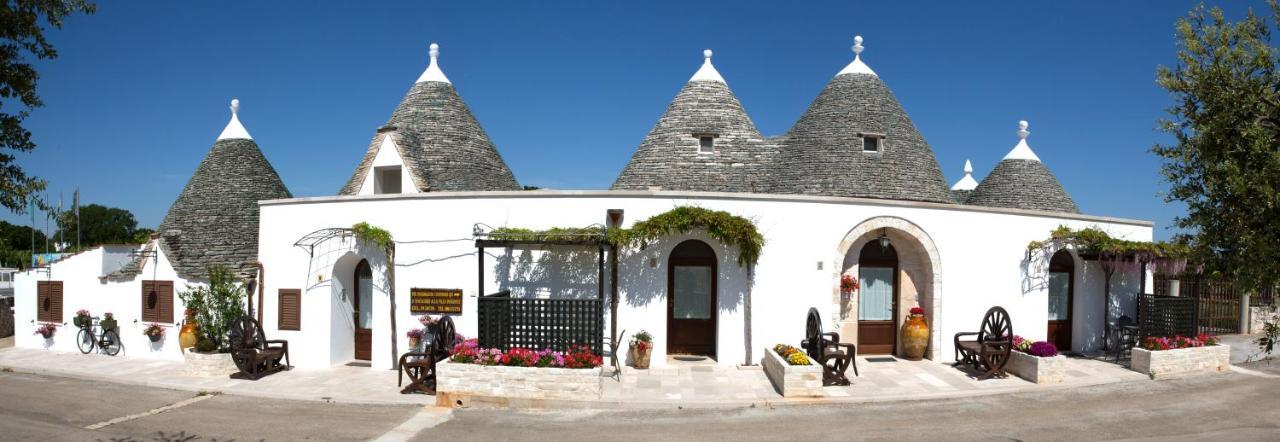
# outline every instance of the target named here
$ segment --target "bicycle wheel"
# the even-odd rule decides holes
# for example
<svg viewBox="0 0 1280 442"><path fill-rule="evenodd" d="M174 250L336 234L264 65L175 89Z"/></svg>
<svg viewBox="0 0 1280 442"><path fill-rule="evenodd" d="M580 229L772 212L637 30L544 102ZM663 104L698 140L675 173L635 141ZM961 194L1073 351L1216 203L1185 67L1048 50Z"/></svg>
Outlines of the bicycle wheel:
<svg viewBox="0 0 1280 442"><path fill-rule="evenodd" d="M83 328L78 331L76 340L77 346L82 353L83 354L89 354L94 348L94 337L90 331Z"/></svg>
<svg viewBox="0 0 1280 442"><path fill-rule="evenodd" d="M114 356L118 354L121 348L121 342L119 337L115 330L109 330L104 333L102 345L104 353L111 356Z"/></svg>

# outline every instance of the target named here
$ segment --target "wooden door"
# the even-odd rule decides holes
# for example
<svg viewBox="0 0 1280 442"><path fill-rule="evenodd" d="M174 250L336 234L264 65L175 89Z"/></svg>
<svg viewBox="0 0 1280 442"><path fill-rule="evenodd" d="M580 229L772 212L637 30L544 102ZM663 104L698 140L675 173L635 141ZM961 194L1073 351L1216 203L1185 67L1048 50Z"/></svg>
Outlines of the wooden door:
<svg viewBox="0 0 1280 442"><path fill-rule="evenodd" d="M668 287L667 354L682 354L715 357L716 351L717 299L717 269L715 253L707 243L691 239L680 244L674 249L668 262Z"/></svg>
<svg viewBox="0 0 1280 442"><path fill-rule="evenodd" d="M354 327L354 358L360 360L371 360L372 322L372 294L373 290L371 269L367 262L362 260L357 266L354 279L355 280L354 295L352 299Z"/></svg>
<svg viewBox="0 0 1280 442"><path fill-rule="evenodd" d="M1053 342L1058 349L1063 352L1071 350L1072 342L1074 291L1074 261L1070 253L1064 250L1056 253L1051 259L1048 286L1048 315L1046 340Z"/></svg>
<svg viewBox="0 0 1280 442"><path fill-rule="evenodd" d="M863 247L859 261L859 274L860 286L858 298L858 354L893 354L896 348L898 307L898 270L896 252L891 245L883 249L876 240Z"/></svg>

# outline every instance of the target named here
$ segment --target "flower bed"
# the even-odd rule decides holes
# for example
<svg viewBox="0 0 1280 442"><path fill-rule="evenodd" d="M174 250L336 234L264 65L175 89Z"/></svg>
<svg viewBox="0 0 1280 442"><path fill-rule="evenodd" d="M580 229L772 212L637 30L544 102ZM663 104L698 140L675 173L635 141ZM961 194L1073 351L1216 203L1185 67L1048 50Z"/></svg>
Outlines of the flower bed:
<svg viewBox="0 0 1280 442"><path fill-rule="evenodd" d="M1005 369L1009 372L1028 381L1039 384L1052 384L1061 383L1065 379L1066 359L1059 354L1054 344L1046 341L1033 342L1018 336L1014 336L1014 349L1011 353Z"/></svg>
<svg viewBox="0 0 1280 442"><path fill-rule="evenodd" d="M765 373L777 391L784 397L822 397L823 377L822 367L816 364L801 351L793 347L780 344L771 349L766 349L762 363Z"/></svg>
<svg viewBox="0 0 1280 442"><path fill-rule="evenodd" d="M602 388L601 366L603 357L594 354L584 347L577 347L565 353L548 350L535 351L530 349L514 348L504 352L498 349L482 349L473 338L456 345L449 360L437 364L437 405L448 406L475 401L507 407L512 399L532 401L526 405L537 407L537 401L550 399L588 400L599 399Z"/></svg>
<svg viewBox="0 0 1280 442"><path fill-rule="evenodd" d="M1132 370L1146 374L1153 379L1160 379L1198 373L1226 372L1230 371L1230 345L1219 345L1216 337L1203 334L1193 338L1179 336L1171 337L1154 337L1145 339L1138 348L1133 349L1130 364Z"/></svg>

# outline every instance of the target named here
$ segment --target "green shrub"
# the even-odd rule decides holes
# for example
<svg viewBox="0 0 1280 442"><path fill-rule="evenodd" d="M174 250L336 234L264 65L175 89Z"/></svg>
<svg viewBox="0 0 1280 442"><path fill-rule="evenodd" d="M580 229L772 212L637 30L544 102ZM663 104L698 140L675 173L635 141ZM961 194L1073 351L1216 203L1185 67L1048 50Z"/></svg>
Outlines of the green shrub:
<svg viewBox="0 0 1280 442"><path fill-rule="evenodd" d="M199 335L197 343L197 351L210 352L214 351L225 352L229 349L227 334L233 321L244 314L243 304L245 297L244 288L236 282L229 270L221 266L211 266L208 271L210 284L194 286L180 293L180 298L192 313L199 328ZM205 347L201 347L201 341L205 341Z"/></svg>

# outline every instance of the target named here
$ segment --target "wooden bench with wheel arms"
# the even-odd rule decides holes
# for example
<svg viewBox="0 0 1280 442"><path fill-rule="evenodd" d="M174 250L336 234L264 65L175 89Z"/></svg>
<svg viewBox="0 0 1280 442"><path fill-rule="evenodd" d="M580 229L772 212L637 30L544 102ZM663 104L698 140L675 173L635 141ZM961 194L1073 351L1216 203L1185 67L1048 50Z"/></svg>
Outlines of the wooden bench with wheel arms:
<svg viewBox="0 0 1280 442"><path fill-rule="evenodd" d="M399 375L398 386L404 386L403 380L406 375L410 378L410 383L401 390L401 394L420 393L431 395L436 395L436 366L437 362L448 358L455 343L456 329L451 317L445 316L438 321L434 336L424 337L424 347L421 351L411 351L404 354L399 358ZM429 342L425 341L430 338Z"/></svg>
<svg viewBox="0 0 1280 442"><path fill-rule="evenodd" d="M288 342L284 340L267 340L260 324L250 316L241 316L232 322L228 335L232 359L242 375L248 379L255 380L274 372L290 368Z"/></svg>
<svg viewBox="0 0 1280 442"><path fill-rule="evenodd" d="M1009 359L1013 346L1013 335L1010 317L1006 310L998 305L989 309L984 316L978 332L967 332L957 333L954 337L954 346L956 354L956 361L953 365L968 365L981 372L979 379L988 379L992 377L1006 377L1005 366ZM962 337L975 336L972 340L962 340Z"/></svg>
<svg viewBox="0 0 1280 442"><path fill-rule="evenodd" d="M846 374L848 368L852 366L857 377L858 373L856 365L856 348L854 344L840 342L839 334L834 332L823 333L821 320L817 310L811 307L807 316L806 327L806 338L802 341L801 346L811 358L823 367L823 386L842 385L850 385L851 383Z"/></svg>

